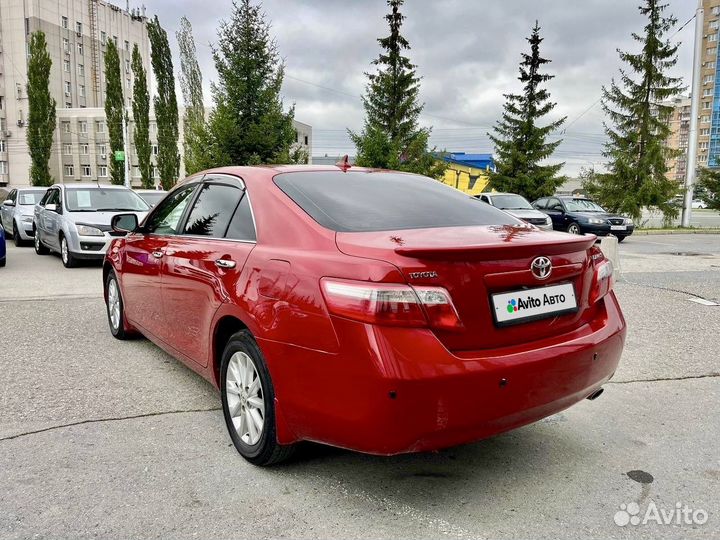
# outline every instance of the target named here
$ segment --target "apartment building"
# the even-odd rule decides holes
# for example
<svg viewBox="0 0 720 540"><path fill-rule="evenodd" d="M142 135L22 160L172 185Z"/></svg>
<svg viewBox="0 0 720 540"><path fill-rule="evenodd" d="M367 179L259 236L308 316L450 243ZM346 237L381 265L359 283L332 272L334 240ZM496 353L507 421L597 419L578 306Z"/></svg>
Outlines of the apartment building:
<svg viewBox="0 0 720 540"><path fill-rule="evenodd" d="M86 115L85 123L89 129L94 128L98 116L94 113L82 113L83 109L99 108L104 118L105 88L104 56L108 41L112 40L118 47L124 84L125 98L130 105L132 97L131 53L136 43L143 58L146 71L150 70L150 49L144 9L123 9L109 1L99 0L0 0L0 185L24 185L29 183L28 175L30 160L26 141L27 99L26 95L28 50L31 33L39 30L45 33L52 64L49 87L58 108L58 118L67 116L65 109L77 111L69 115L76 117ZM53 167L64 160L66 148L65 136L58 131L55 135L51 160L51 172L55 174ZM83 125L77 120L77 130ZM83 133L78 131L77 136L82 137Z"/></svg>
<svg viewBox="0 0 720 540"><path fill-rule="evenodd" d="M700 115L698 129L698 167L720 168L720 72L717 68L720 61L720 48L718 40L720 27L720 0L703 0L704 14L703 39L703 52L701 76L700 105Z"/></svg>
<svg viewBox="0 0 720 540"><path fill-rule="evenodd" d="M672 107L672 111L668 121L671 132L666 144L670 148L682 151L679 156L671 159L667 161L668 170L667 177L680 183L684 182L687 166L687 156L689 133L689 128L691 113L691 101L689 97L681 96L663 104ZM707 129L709 133L709 128L702 128L700 131Z"/></svg>
<svg viewBox="0 0 720 540"><path fill-rule="evenodd" d="M92 181L109 182L109 162L112 158L104 108L66 108L57 110L57 120L56 139L58 150L52 154L49 164L50 172L58 182L71 182ZM142 182L133 140L134 124L130 110L129 115L128 125L129 145L130 176L133 187L139 187ZM310 125L294 121L294 127L297 135L295 144L311 156L312 129ZM153 177L157 186L159 182L156 160L158 150L156 121L151 113L150 122L150 138L152 147ZM180 120L178 147L182 156L183 124ZM181 120L185 112L181 107L179 115ZM184 170L181 163L180 177L184 177Z"/></svg>

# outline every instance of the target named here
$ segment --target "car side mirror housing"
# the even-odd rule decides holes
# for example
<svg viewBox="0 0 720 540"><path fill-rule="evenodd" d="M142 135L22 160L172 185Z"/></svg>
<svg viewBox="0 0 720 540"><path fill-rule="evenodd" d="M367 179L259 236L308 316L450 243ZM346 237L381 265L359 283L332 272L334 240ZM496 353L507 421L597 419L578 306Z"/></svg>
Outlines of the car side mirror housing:
<svg viewBox="0 0 720 540"><path fill-rule="evenodd" d="M7 199L6 200L2 202L4 206L13 207L15 206L15 202L11 200Z"/></svg>
<svg viewBox="0 0 720 540"><path fill-rule="evenodd" d="M131 213L127 213L125 214L118 214L112 217L111 224L113 231L120 233L127 233L137 231L139 222L136 215Z"/></svg>
<svg viewBox="0 0 720 540"><path fill-rule="evenodd" d="M48 211L54 212L58 212L58 207L56 204L52 203L45 205L45 209Z"/></svg>

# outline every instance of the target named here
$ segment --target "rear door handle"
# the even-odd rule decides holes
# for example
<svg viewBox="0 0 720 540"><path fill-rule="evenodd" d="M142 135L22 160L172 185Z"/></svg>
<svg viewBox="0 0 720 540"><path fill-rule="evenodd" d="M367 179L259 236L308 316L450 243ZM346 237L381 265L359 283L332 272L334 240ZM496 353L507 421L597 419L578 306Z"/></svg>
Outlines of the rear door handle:
<svg viewBox="0 0 720 540"><path fill-rule="evenodd" d="M152 254L155 258L160 258L163 256L163 252L158 250L159 251L153 251Z"/></svg>
<svg viewBox="0 0 720 540"><path fill-rule="evenodd" d="M218 268L231 269L236 267L236 262L231 260L223 259L215 259L215 264Z"/></svg>

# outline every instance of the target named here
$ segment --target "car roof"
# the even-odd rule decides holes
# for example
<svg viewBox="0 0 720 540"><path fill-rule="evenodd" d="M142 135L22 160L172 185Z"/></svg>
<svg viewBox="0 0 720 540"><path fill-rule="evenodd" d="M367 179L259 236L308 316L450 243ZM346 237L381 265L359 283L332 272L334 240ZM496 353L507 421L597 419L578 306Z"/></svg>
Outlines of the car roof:
<svg viewBox="0 0 720 540"><path fill-rule="evenodd" d="M508 192L487 192L485 193L481 193L481 195L490 196L490 197L499 196L504 196L509 195L522 197L525 198L521 195L516 193Z"/></svg>
<svg viewBox="0 0 720 540"><path fill-rule="evenodd" d="M148 189L132 189L137 193L144 193L142 194L151 193L157 193L159 194L168 193L164 190Z"/></svg>
<svg viewBox="0 0 720 540"><path fill-rule="evenodd" d="M128 190L125 186L109 184L104 184L92 183L88 183L74 184L70 185L64 184L56 184L50 187L60 187L66 189L72 190L85 189L107 189Z"/></svg>

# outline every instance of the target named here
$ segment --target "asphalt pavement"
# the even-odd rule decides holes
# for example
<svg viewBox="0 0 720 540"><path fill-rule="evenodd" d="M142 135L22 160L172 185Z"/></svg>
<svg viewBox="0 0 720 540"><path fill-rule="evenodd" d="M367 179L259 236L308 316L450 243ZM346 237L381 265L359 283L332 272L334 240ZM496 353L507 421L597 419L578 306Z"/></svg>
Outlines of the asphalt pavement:
<svg viewBox="0 0 720 540"><path fill-rule="evenodd" d="M720 300L720 236L706 235L633 236L620 245L621 271L616 287L630 329L620 370L597 401L584 401L558 415L501 436L441 452L382 458L308 444L291 463L264 470L247 464L233 449L220 414L218 394L209 384L146 340L116 342L108 331L102 298L101 271L98 265L66 270L56 256L37 257L31 248L8 247L8 266L0 271L0 538L60 537L397 538L711 538L720 536L720 360L720 306L702 305L696 300ZM644 515L652 505L668 514L679 504L706 513L705 523L617 524Z"/></svg>

